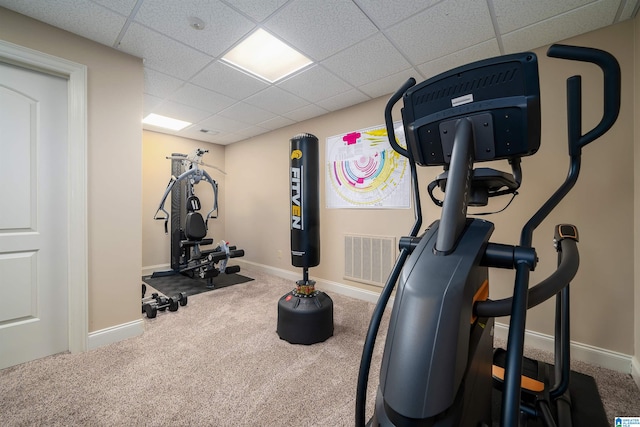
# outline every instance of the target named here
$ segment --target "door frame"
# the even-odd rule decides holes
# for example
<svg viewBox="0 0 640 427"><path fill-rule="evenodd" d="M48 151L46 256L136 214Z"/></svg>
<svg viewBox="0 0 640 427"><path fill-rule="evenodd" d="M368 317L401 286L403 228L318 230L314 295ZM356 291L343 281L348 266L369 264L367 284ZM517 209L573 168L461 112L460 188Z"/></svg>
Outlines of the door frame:
<svg viewBox="0 0 640 427"><path fill-rule="evenodd" d="M67 219L68 239L67 270L68 274L68 346L71 353L87 351L88 347L88 242L87 219L87 66L1 40L0 40L0 61L65 78L68 82L68 120L67 159L68 163L67 182L67 201L68 215Z"/></svg>

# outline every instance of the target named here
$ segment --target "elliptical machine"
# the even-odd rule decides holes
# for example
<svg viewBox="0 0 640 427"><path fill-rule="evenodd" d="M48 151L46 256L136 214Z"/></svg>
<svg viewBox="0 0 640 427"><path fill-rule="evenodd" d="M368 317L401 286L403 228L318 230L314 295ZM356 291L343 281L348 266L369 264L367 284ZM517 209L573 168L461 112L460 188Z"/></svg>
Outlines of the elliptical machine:
<svg viewBox="0 0 640 427"><path fill-rule="evenodd" d="M568 308L568 285L578 270L577 230L568 224L556 227L556 244L560 255L557 269L550 277L529 289L529 274L536 266L537 256L532 244L533 232L573 187L578 178L582 148L604 134L616 121L620 105L620 68L614 57L606 52L589 48L553 45L547 53L553 57L597 64L604 73L604 113L598 125L582 136L581 129L581 77L576 75L567 80L568 130L570 165L567 179L522 228L520 244L516 246L489 242L494 226L488 221L467 217L467 206L486 206L489 197L516 193L521 181L520 157L535 154L540 145L540 109L537 59L534 53L515 54L484 60L451 70L415 86L415 80L410 79L390 99L385 109L385 118L391 146L410 161L416 220L408 236L400 239L400 253L375 308L364 345L358 380L356 403L356 427L365 425L365 403L367 384L374 344L384 310L396 283L400 278L385 344L373 417L366 424L370 426L492 426L493 354L493 318L510 315L508 343L504 358L504 380L500 414L500 426L518 426L533 417L550 426L571 421L567 405L569 345L568 322L560 322L556 359L561 366L555 379L546 379L553 388L544 391L529 404L521 399L526 310L560 293L562 303ZM435 186L445 192L441 217L418 237L422 219L416 166L444 166L444 171L429 187L430 196ZM516 269L513 297L497 301L489 300L488 268ZM390 111L401 97L404 104L402 115L407 142L406 149L396 143ZM512 174L485 168L474 169L475 161L508 160ZM568 318L568 311L560 309L560 319Z"/></svg>

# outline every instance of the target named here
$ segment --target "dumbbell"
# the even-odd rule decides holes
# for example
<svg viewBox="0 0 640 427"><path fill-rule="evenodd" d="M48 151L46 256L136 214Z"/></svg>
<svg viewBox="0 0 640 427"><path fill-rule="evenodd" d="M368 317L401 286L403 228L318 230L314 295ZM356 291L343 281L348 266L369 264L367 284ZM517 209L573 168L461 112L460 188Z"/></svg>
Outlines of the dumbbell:
<svg viewBox="0 0 640 427"><path fill-rule="evenodd" d="M145 313L144 305L147 303L156 302L159 296L159 294L157 293L151 293L153 294L149 297L143 297L142 300L142 313Z"/></svg>
<svg viewBox="0 0 640 427"><path fill-rule="evenodd" d="M155 299L143 304L142 309L147 315L148 318L155 318L158 310L164 311L168 308L171 312L179 310L179 303L177 299L171 298L161 297L159 296Z"/></svg>
<svg viewBox="0 0 640 427"><path fill-rule="evenodd" d="M146 297L146 299L143 295L142 302L142 313L145 313L144 305L153 301L156 301L157 296L158 298L158 293L152 293L151 297Z"/></svg>
<svg viewBox="0 0 640 427"><path fill-rule="evenodd" d="M175 297L174 298L178 301L180 306L186 306L188 301L188 298L186 293L182 292Z"/></svg>

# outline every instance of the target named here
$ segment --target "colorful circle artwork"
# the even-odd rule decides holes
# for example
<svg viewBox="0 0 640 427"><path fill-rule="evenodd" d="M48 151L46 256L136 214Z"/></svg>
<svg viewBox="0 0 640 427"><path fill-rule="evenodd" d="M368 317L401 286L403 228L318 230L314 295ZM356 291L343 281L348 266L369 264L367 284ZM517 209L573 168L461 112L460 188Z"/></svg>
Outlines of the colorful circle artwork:
<svg viewBox="0 0 640 427"><path fill-rule="evenodd" d="M388 142L387 131L384 126L378 126L327 138L327 208L359 207L364 208L410 208L410 197L407 159L396 152ZM399 122L393 127L400 145L405 146L402 124Z"/></svg>

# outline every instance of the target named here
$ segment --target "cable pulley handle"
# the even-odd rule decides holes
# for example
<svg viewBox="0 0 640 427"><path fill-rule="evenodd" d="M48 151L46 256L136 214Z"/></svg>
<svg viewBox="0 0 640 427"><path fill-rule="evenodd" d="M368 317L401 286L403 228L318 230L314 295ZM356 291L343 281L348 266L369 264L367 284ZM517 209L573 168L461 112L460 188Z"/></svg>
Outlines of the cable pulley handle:
<svg viewBox="0 0 640 427"><path fill-rule="evenodd" d="M568 115L569 121L570 155L578 154L580 149L601 136L611 128L617 119L620 109L621 87L621 75L619 63L614 56L607 52L598 49L554 44L548 50L547 55L551 57L592 63L600 67L603 73L604 85L603 101L604 105L603 116L598 125L584 135L580 134L582 122L580 76L575 76L567 80Z"/></svg>
<svg viewBox="0 0 640 427"><path fill-rule="evenodd" d="M156 212L153 219L156 220L164 220L164 224L165 234L168 234L168 225L169 213L161 206ZM159 212L163 212L164 216L159 216Z"/></svg>
<svg viewBox="0 0 640 427"><path fill-rule="evenodd" d="M385 116L385 123L387 128L388 138L391 145L394 150L403 156L409 158L407 150L399 145L396 140L393 124L392 114L391 114L393 107L409 88L416 84L416 81L412 76L391 96L386 105L384 114Z"/></svg>

